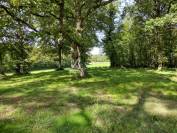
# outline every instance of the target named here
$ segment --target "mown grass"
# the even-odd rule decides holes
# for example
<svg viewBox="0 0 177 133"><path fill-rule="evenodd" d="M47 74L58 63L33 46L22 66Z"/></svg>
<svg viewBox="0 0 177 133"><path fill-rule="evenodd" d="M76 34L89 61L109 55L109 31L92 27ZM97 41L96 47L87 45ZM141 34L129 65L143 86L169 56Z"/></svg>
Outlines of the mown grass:
<svg viewBox="0 0 177 133"><path fill-rule="evenodd" d="M34 71L31 75L23 76L10 76L6 79L0 81L0 132L5 133L177 133L177 71L164 71L160 72L153 70L135 69L122 69L96 68L93 67L89 69L90 77L86 79L80 80L74 78L73 71L69 69L59 72L52 70Z"/></svg>

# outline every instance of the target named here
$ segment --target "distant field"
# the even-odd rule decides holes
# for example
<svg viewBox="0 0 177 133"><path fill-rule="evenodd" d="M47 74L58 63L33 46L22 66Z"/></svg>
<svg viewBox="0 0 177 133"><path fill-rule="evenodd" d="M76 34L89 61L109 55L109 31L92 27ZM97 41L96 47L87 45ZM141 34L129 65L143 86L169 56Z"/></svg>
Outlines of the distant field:
<svg viewBox="0 0 177 133"><path fill-rule="evenodd" d="M53 70L49 70L33 71L31 75L25 76L12 76L5 80L0 80L0 133L177 133L177 71L164 71L160 72L152 70L136 69L121 69L97 68L92 68L95 66L107 66L109 63L101 64L97 63L89 66L90 77L86 79L80 80L76 79L71 69L66 69L65 71L57 72Z"/></svg>
<svg viewBox="0 0 177 133"><path fill-rule="evenodd" d="M93 62L89 63L88 67L90 68L95 67L109 67L110 66L110 62Z"/></svg>

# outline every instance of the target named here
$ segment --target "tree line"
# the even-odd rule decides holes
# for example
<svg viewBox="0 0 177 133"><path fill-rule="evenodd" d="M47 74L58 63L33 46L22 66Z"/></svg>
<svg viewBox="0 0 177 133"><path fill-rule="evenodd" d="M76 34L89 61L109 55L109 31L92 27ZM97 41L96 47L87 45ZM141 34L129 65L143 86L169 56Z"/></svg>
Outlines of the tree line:
<svg viewBox="0 0 177 133"><path fill-rule="evenodd" d="M105 28L105 32L106 36L104 40L103 39L105 51L109 58L111 62L111 67L122 67L120 66L129 67L145 67L156 68L160 69L164 67L172 68L177 67L177 1L173 0L135 0L133 5L128 6L123 12L120 19L116 22L117 16L116 18L117 9L113 6L107 11L107 15L110 19L110 22L106 24Z"/></svg>

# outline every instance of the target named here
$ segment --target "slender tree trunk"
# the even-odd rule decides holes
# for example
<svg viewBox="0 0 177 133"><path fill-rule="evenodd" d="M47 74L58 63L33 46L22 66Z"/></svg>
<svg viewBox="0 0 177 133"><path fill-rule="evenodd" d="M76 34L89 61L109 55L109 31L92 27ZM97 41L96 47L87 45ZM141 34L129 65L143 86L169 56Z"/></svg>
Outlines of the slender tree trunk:
<svg viewBox="0 0 177 133"><path fill-rule="evenodd" d="M62 47L59 47L59 68L62 69Z"/></svg>
<svg viewBox="0 0 177 133"><path fill-rule="evenodd" d="M157 47L158 51L157 55L158 59L158 70L161 70L163 66L163 51L162 53L163 49L163 48L160 35L159 33L159 29L157 29L156 34L156 41L158 46Z"/></svg>
<svg viewBox="0 0 177 133"><path fill-rule="evenodd" d="M62 61L62 46L60 45L59 44L57 49L58 59L58 63L57 70L63 70Z"/></svg>
<svg viewBox="0 0 177 133"><path fill-rule="evenodd" d="M60 39L59 37L58 41L59 39L57 47L58 61L58 66L57 70L63 70L62 61L62 50L64 43L64 8L65 4L64 0L60 0L59 5L59 27Z"/></svg>
<svg viewBox="0 0 177 133"><path fill-rule="evenodd" d="M168 60L168 64L167 64L169 68L174 68L175 66L175 65L174 61L175 63L174 58L175 57L174 54L175 53L174 40L173 42L174 38L172 33L172 31L173 33L172 28L173 30L172 25L168 26L170 27L168 33L167 39L165 38L167 40L168 40L166 45L168 50L167 53Z"/></svg>
<svg viewBox="0 0 177 133"><path fill-rule="evenodd" d="M2 54L1 56L0 54L0 73L1 75L5 75L3 64Z"/></svg>

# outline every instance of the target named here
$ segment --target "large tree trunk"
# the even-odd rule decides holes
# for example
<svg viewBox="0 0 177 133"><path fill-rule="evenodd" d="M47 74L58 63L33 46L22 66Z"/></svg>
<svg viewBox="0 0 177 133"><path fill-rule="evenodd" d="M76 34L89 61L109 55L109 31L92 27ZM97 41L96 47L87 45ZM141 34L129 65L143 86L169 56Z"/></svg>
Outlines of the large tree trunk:
<svg viewBox="0 0 177 133"><path fill-rule="evenodd" d="M117 57L118 57L116 52L115 49L110 50L112 51L112 52L109 58L110 60L110 66L111 68L115 68L119 67L118 63L119 63L117 59Z"/></svg>
<svg viewBox="0 0 177 133"><path fill-rule="evenodd" d="M83 59L86 57L84 57L84 53L83 49L85 49L81 47L83 47L81 43L82 42L74 42L72 45L72 68L74 68L78 69L80 73L80 77L83 78L87 76L87 72L85 62ZM82 14L78 13L78 16L76 20L76 37L77 35L80 39L82 36L82 32L83 30L82 25L83 27L82 23L83 23L82 19L80 15Z"/></svg>
<svg viewBox="0 0 177 133"><path fill-rule="evenodd" d="M79 74L81 78L83 78L87 76L87 72L85 63L83 59L84 58L84 54L81 52L81 48L78 44L74 43L73 45L72 43L72 52L71 50L72 54L72 58L71 67L75 69L78 69L80 74Z"/></svg>
<svg viewBox="0 0 177 133"><path fill-rule="evenodd" d="M80 72L80 77L83 78L87 76L86 66L84 61L81 59L83 59L82 56L83 56L80 50L80 48L81 47L77 46L78 60L78 68Z"/></svg>

